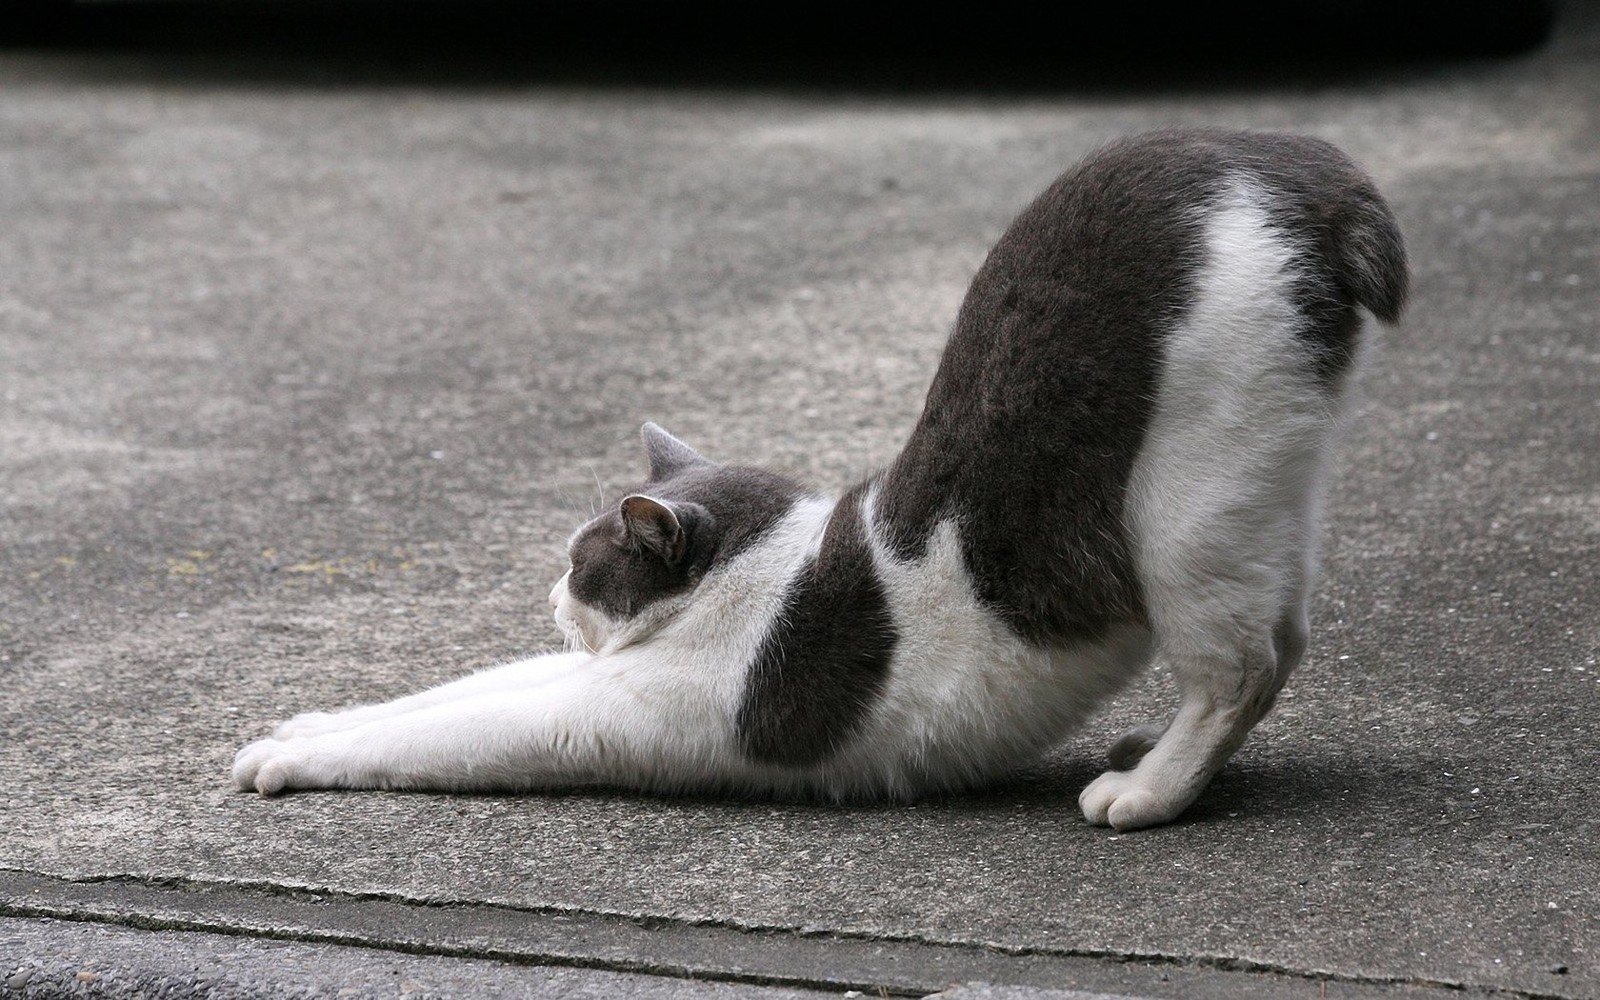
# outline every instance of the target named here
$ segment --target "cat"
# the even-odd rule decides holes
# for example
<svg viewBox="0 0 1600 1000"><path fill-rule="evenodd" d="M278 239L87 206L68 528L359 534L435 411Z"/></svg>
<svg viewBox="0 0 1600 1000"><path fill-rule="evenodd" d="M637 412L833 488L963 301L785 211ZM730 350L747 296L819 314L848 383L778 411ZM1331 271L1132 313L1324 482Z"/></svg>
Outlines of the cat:
<svg viewBox="0 0 1600 1000"><path fill-rule="evenodd" d="M1115 141L1061 176L1015 219L974 277L915 428L893 464L833 498L777 473L712 461L653 423L643 427L647 482L570 537L570 565L549 596L569 649L498 667L386 704L296 716L236 755L234 784L268 795L307 787L525 791L575 786L847 800L896 800L975 787L1039 757L1153 660L1172 671L1181 699L1170 721L1133 727L1109 748L1110 767L1078 799L1087 822L1127 830L1174 820L1199 794L1269 708L1307 648L1316 545L1332 441L1348 404L1369 314L1395 324L1407 296L1408 270L1398 224L1368 177L1336 148L1313 137L1173 128Z"/></svg>

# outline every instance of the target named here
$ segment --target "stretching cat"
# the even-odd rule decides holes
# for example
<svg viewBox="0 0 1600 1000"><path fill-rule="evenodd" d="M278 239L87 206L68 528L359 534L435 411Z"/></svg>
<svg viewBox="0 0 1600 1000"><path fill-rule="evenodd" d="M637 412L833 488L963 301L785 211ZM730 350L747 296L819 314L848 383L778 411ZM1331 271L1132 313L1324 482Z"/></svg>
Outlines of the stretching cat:
<svg viewBox="0 0 1600 1000"><path fill-rule="evenodd" d="M1079 796L1087 821L1127 829L1168 822L1192 802L1267 710L1306 648L1319 512L1332 436L1349 392L1365 310L1393 323L1407 294L1406 258L1394 219L1367 177L1334 147L1309 137L1169 129L1114 143L1060 178L1014 221L974 278L916 428L894 463L835 499L774 473L712 462L652 423L642 429L650 476L642 489L578 530L569 543L571 565L549 597L572 651L515 662L391 703L295 717L237 754L232 778L241 789L366 788L533 790L584 784L855 800L901 798L973 786L1040 755L1154 658L1172 669L1182 700L1171 722L1133 728L1110 748L1111 767Z"/></svg>

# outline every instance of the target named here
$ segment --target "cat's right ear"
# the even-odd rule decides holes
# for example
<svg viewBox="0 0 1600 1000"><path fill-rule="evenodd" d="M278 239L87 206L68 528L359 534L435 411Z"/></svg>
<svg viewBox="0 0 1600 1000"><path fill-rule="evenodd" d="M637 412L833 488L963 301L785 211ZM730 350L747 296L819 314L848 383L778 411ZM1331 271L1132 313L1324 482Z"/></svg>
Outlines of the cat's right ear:
<svg viewBox="0 0 1600 1000"><path fill-rule="evenodd" d="M683 559L687 545L687 532L676 511L666 503L641 494L626 496L620 506L624 529L631 540L646 549L655 553L669 564L677 564Z"/></svg>
<svg viewBox="0 0 1600 1000"><path fill-rule="evenodd" d="M687 468L697 464L714 465L687 444L652 422L647 422L642 427L641 432L650 469L648 482L660 482Z"/></svg>

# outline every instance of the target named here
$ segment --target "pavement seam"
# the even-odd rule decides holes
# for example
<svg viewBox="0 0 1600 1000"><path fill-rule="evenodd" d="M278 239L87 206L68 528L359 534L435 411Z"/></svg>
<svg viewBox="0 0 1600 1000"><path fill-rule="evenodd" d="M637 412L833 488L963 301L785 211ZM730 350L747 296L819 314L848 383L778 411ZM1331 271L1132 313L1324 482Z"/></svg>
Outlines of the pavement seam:
<svg viewBox="0 0 1600 1000"><path fill-rule="evenodd" d="M376 940L360 936L322 932L278 932L271 929L212 921L146 917L136 914L87 913L66 908L43 906L16 906L0 900L0 917L35 917L159 932L173 931L310 944L351 947L416 956L476 960L531 967L556 967L646 975L700 982L710 981L759 986L781 986L834 991L839 989L880 992L886 989L879 984L760 975L687 968L658 963L595 959L553 953L533 955L520 952L421 944L394 940ZM925 997L925 991L899 989L889 986L887 996Z"/></svg>
<svg viewBox="0 0 1600 1000"><path fill-rule="evenodd" d="M911 935L887 935L818 928L744 923L725 919L692 918L558 906L529 906L487 901L411 897L396 893L352 891L266 881L201 879L188 876L146 876L124 873L66 876L0 866L0 876L22 876L66 886L111 884L182 893L250 893L300 904L325 902L380 903L416 910L490 911L508 914L596 920L649 932L711 930L751 937L859 944L889 944L984 956L1094 961L1111 965L1137 963L1263 976L1276 976L1316 983L1377 987L1410 987L1502 997L1512 1000L1569 1000L1569 995L1434 979L1358 975L1301 969L1230 956L1105 951L1090 949L1022 947L988 942L947 940ZM416 955L489 960L524 966L543 965L644 974L680 979L866 992L902 996L925 996L926 987L832 976L814 977L754 972L543 950L533 951L460 946L304 928L292 930L250 925L246 920L199 919L80 909L71 905L31 904L0 897L0 916L38 917L121 926L154 931L188 931L241 937L348 946Z"/></svg>

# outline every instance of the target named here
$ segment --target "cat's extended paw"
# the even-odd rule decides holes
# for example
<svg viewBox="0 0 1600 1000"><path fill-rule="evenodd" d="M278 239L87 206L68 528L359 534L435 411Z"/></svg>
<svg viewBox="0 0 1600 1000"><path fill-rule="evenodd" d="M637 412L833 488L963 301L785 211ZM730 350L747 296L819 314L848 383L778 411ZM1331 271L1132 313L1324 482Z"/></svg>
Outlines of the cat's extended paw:
<svg viewBox="0 0 1600 1000"><path fill-rule="evenodd" d="M254 790L263 795L273 795L283 790L287 784L286 769L277 763L283 755L284 743L277 738L255 741L243 747L236 754L232 770L232 778L235 788L242 791Z"/></svg>
<svg viewBox="0 0 1600 1000"><path fill-rule="evenodd" d="M1176 817L1187 803L1159 795L1147 787L1137 772L1123 771L1110 771L1103 774L1088 785L1080 795L1079 803L1085 819L1092 824L1111 827L1123 831L1158 825L1169 821Z"/></svg>
<svg viewBox="0 0 1600 1000"><path fill-rule="evenodd" d="M1150 723L1131 728L1122 734L1109 748L1107 756L1112 768L1118 771L1128 771L1133 769L1156 744L1169 727L1164 723Z"/></svg>
<svg viewBox="0 0 1600 1000"><path fill-rule="evenodd" d="M338 713L307 712L298 714L277 726L273 731L272 738L280 741L303 737L320 735L346 728Z"/></svg>
<svg viewBox="0 0 1600 1000"><path fill-rule="evenodd" d="M264 796L272 796L288 790L342 787L347 784L336 756L317 742L301 739L286 741L273 738L262 740L247 745L236 753L232 773L233 784L241 791L255 790Z"/></svg>

